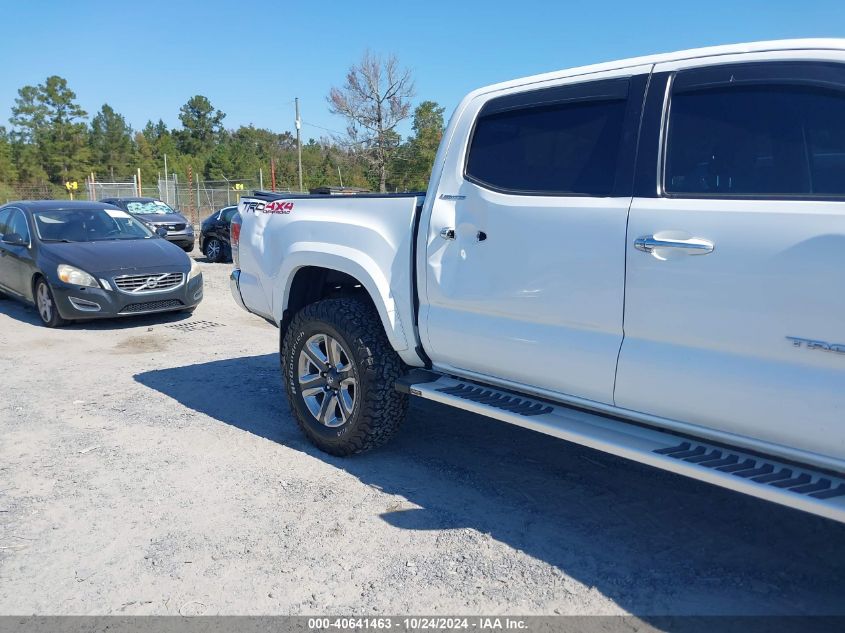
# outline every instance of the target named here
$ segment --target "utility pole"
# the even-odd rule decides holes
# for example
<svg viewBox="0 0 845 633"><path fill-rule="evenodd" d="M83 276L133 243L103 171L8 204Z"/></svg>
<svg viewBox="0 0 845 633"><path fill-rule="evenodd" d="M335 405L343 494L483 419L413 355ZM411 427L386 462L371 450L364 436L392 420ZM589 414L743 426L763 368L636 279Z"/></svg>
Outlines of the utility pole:
<svg viewBox="0 0 845 633"><path fill-rule="evenodd" d="M298 169L299 191L303 192L302 164L301 155L301 140L300 136L301 122L299 108L299 102L298 97L295 100L296 117L295 122L297 143L298 161Z"/></svg>
<svg viewBox="0 0 845 633"><path fill-rule="evenodd" d="M164 177L165 185L165 202L169 204L170 200L169 199L168 176L167 157L164 153L164 169L165 179Z"/></svg>
<svg viewBox="0 0 845 633"><path fill-rule="evenodd" d="M193 176L192 167L189 163L187 170L187 174L189 198L189 211L191 215L191 220L193 225L196 226L199 224L198 209L195 214L194 199L194 194L192 185L193 183Z"/></svg>

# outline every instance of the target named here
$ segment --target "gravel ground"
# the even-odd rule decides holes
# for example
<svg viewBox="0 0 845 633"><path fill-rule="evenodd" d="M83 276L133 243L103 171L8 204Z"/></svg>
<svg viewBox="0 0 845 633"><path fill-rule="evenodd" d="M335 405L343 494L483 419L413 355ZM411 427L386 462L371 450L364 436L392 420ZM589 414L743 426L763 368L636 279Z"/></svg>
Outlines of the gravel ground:
<svg viewBox="0 0 845 633"><path fill-rule="evenodd" d="M0 308L0 614L474 614L845 614L845 526L651 469L490 420L428 403L414 403L404 428L390 446L356 458L334 458L316 451L301 437L289 413L279 376L277 330L234 306L227 288L228 265L203 264L207 296L195 314L80 324L53 331L41 327L33 310L5 300ZM202 330L174 328L201 321L217 324Z"/></svg>

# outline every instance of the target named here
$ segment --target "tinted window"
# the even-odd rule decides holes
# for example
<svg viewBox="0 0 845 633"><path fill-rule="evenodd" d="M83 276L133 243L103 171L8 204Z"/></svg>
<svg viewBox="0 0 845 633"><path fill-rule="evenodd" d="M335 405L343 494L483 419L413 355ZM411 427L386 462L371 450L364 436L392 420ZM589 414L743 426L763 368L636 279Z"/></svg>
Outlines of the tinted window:
<svg viewBox="0 0 845 633"><path fill-rule="evenodd" d="M8 223L8 234L19 234L25 241L30 242L30 235L25 216L20 210L13 210Z"/></svg>
<svg viewBox="0 0 845 633"><path fill-rule="evenodd" d="M672 96L667 144L665 188L669 193L715 195L779 195L784 196L845 195L845 92L806 85L776 85L762 86L758 84L681 92Z"/></svg>
<svg viewBox="0 0 845 633"><path fill-rule="evenodd" d="M222 214L222 218L226 223L230 222L232 218L237 211L237 207L228 208L223 210Z"/></svg>
<svg viewBox="0 0 845 633"><path fill-rule="evenodd" d="M578 100L552 104L521 107L481 115L477 121L468 157L466 171L468 178L483 185L514 192L549 194L577 194L593 196L610 196L613 189L626 109L626 99L605 98L600 100Z"/></svg>
<svg viewBox="0 0 845 633"><path fill-rule="evenodd" d="M11 213L11 209L2 209L0 212L0 236L5 235L8 231L8 223Z"/></svg>

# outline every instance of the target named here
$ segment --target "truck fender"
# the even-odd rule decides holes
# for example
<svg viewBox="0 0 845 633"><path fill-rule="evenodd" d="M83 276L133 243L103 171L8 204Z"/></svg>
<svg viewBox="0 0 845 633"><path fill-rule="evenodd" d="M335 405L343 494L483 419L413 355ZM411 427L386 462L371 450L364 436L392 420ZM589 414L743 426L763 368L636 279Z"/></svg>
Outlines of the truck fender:
<svg viewBox="0 0 845 633"><path fill-rule="evenodd" d="M394 299L395 294L391 288L389 282L374 260L364 252L344 246L335 244L308 242L310 243L294 243L284 257L273 294L273 309L276 322L281 324L284 313L288 306L292 284L298 270L304 267L319 267L342 272L358 280L372 299L390 343L397 352L409 349L409 345Z"/></svg>

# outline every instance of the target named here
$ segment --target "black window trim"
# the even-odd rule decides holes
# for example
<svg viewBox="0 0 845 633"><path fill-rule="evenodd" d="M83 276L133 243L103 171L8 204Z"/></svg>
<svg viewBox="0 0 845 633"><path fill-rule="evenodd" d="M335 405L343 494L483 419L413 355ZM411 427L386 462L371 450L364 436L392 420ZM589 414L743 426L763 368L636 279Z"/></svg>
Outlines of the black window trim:
<svg viewBox="0 0 845 633"><path fill-rule="evenodd" d="M10 205L8 205L0 207L0 214L5 211L9 211L10 212L16 208ZM0 231L0 238L2 238L4 234Z"/></svg>
<svg viewBox="0 0 845 633"><path fill-rule="evenodd" d="M605 78L592 78L579 82L518 92L490 99L484 103L476 114L464 148L462 178L484 189L507 195L544 197L609 199L631 197L633 192L634 167L639 136L640 123L645 100L646 88L651 74L651 70L646 72ZM615 180L610 194L603 196L573 192L557 192L511 189L496 186L471 175L467 172L470 153L479 120L486 114L496 114L517 109L527 109L565 103L594 102L599 101L626 101L626 106L622 127L622 133L615 171ZM584 94L573 94L568 97L537 99L551 91L576 93L580 88ZM596 89L600 82L608 86L614 83L625 88L624 92ZM514 103L506 107L492 106L486 111L489 105L498 100L507 100ZM538 96L532 99L531 95Z"/></svg>
<svg viewBox="0 0 845 633"><path fill-rule="evenodd" d="M675 81L679 73L711 70L723 64L714 64L675 70L669 73L663 102L659 135L657 166L657 198L692 200L699 199L749 201L761 200L776 201L825 201L840 202L845 200L845 194L770 194L684 193L668 192L665 187L668 138L671 114L671 104ZM845 73L845 63L831 61L793 60L789 61L759 61L739 62L723 65L731 67L741 66L751 70L759 70L759 75L754 78L736 82L732 85L746 86L763 84L784 86L793 85L814 86L845 91L845 83L834 83L808 79L804 77L785 78L772 71L795 65L823 65L840 66ZM710 90L722 86L731 85L730 81L692 84L684 88L683 93L688 94L692 92Z"/></svg>

